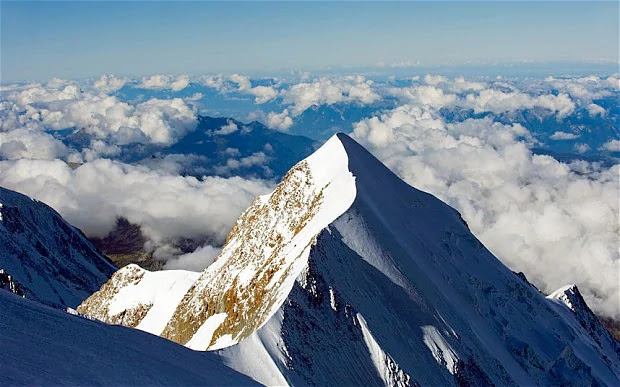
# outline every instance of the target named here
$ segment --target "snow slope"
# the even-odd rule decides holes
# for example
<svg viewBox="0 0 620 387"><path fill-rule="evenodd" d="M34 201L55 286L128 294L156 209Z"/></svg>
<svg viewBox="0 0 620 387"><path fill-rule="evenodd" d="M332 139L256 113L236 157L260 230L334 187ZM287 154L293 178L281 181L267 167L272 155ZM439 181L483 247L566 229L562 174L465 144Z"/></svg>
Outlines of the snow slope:
<svg viewBox="0 0 620 387"><path fill-rule="evenodd" d="M108 325L69 314L17 296L9 292L0 290L0 309L2 313L0 320L0 340L2 347L0 354L0 373L3 385L218 385L256 385L254 381L228 368L213 353L195 352L174 343L140 331L122 327Z"/></svg>
<svg viewBox="0 0 620 387"><path fill-rule="evenodd" d="M153 334L160 335L183 297L201 273L177 270L151 272L131 263L115 273L107 283L78 307L77 312L89 311L89 316L114 324L118 324L137 328ZM96 304L96 308L89 307Z"/></svg>
<svg viewBox="0 0 620 387"><path fill-rule="evenodd" d="M217 350L227 364L265 384L322 385L477 385L484 384L508 385L591 384L618 385L620 374L619 346L600 325L576 290L545 298L536 288L504 266L472 235L459 213L431 195L408 186L358 144L344 134L334 136L312 156L296 165L272 194L261 197L238 219L220 256L187 291L161 335L197 349ZM96 302L88 308L97 311Z"/></svg>
<svg viewBox="0 0 620 387"><path fill-rule="evenodd" d="M75 307L107 281L116 269L92 244L80 231L64 221L60 215L48 206L19 193L0 187L0 268L6 271L21 286L26 297L52 306Z"/></svg>

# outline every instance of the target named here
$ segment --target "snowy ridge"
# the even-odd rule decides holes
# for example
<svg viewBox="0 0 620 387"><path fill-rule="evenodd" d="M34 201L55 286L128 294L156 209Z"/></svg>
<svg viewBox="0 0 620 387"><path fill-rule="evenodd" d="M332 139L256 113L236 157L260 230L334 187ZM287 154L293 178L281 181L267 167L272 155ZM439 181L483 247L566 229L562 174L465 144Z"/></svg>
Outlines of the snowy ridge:
<svg viewBox="0 0 620 387"><path fill-rule="evenodd" d="M26 298L38 301L56 307L75 307L107 281L117 268L108 261L80 231L66 222L57 212L43 203L16 192L0 187L0 267L12 276L13 280L19 284Z"/></svg>
<svg viewBox="0 0 620 387"><path fill-rule="evenodd" d="M134 264L130 264L117 271L109 281L76 309L80 313L113 324L119 324L134 327L159 336L165 327L166 323L171 317L182 298L198 277L199 273L177 270L149 272Z"/></svg>
<svg viewBox="0 0 620 387"><path fill-rule="evenodd" d="M340 141L335 136L316 152L291 169L273 193L259 197L240 217L228 236L226 244L214 263L204 271L191 287L177 287L170 296L184 294L170 318L161 320L168 323L162 331L157 323L140 323L149 320L153 309L164 309L169 312L170 301L164 298L153 300L152 290L145 287L136 288L146 272L136 267L127 267L120 270L109 283L80 306L78 311L110 323L129 325L157 334L199 350L223 348L235 344L264 324L278 309L286 298L295 280L304 268L312 245L319 232L346 210L355 199L355 185L353 177L347 168L347 155ZM135 304L122 304L114 301L131 292L147 292L126 300L140 299L149 301ZM167 307L160 307L158 302L166 302Z"/></svg>
<svg viewBox="0 0 620 387"><path fill-rule="evenodd" d="M407 185L352 139L339 133L314 154L295 166L272 194L261 197L238 219L220 256L187 291L161 335L196 349L217 349L225 363L265 384L322 385L499 385L618 384L620 373L618 344L606 333L575 291L564 293L576 310L569 309L556 298L547 299L526 281L506 268L472 235L459 213L436 198Z"/></svg>

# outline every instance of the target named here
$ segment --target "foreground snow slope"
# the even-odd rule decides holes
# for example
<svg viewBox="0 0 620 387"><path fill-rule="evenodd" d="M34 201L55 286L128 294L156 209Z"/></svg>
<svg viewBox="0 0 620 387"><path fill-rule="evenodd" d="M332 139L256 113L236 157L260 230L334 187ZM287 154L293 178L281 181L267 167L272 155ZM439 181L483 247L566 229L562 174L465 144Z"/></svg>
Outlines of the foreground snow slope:
<svg viewBox="0 0 620 387"><path fill-rule="evenodd" d="M232 367L266 384L371 385L480 385L589 384L593 382L617 386L620 374L619 347L593 316L576 291L566 293L568 288L547 299L525 280L507 269L473 236L457 212L433 196L408 186L353 140L342 134L332 137L320 150L294 167L272 194L261 197L240 217L218 259L189 287L161 335L196 349L222 349L217 352ZM102 301L81 309L83 313L95 314Z"/></svg>
<svg viewBox="0 0 620 387"><path fill-rule="evenodd" d="M4 269L21 287L27 298L39 301L49 305L64 307L75 307L107 281L116 269L92 244L80 231L69 224L55 211L43 203L16 192L0 187L0 269Z"/></svg>
<svg viewBox="0 0 620 387"><path fill-rule="evenodd" d="M24 299L6 291L0 290L0 309L2 313L0 320L0 341L2 345L0 352L0 373L3 385L221 385L255 385L254 381L228 368L213 353L195 352L164 339L133 329L111 326L79 317Z"/></svg>

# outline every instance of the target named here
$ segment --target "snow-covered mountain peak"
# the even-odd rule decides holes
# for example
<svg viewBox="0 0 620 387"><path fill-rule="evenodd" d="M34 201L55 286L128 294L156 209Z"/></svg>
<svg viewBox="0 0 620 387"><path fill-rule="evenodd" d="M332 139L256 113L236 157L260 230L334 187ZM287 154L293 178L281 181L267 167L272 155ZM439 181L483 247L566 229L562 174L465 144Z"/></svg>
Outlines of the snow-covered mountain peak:
<svg viewBox="0 0 620 387"><path fill-rule="evenodd" d="M548 297L550 299L554 299L560 301L566 305L570 309L574 312L581 309L586 305L578 288L575 284L571 284L562 287L558 289L551 293Z"/></svg>
<svg viewBox="0 0 620 387"><path fill-rule="evenodd" d="M276 311L284 301L298 276L307 263L307 257L318 233L349 208L355 197L355 180L347 168L348 160L346 151L338 137L334 136L311 156L295 165L271 194L258 197L250 207L241 215L228 236L226 245L212 266L208 267L185 296L162 335L196 349L218 349L234 344L260 328Z"/></svg>
<svg viewBox="0 0 620 387"><path fill-rule="evenodd" d="M581 323L576 310L590 312L586 305L573 311L554 298L545 298L537 289L503 265L479 242L456 211L433 196L407 185L349 136L338 134L312 155L294 166L271 194L260 197L238 218L219 257L187 290L161 331L144 329L197 349L218 350L228 365L268 385L292 384L485 385L587 384L597 382L614 386L620 374L619 346L593 318ZM571 287L563 293L573 306L583 301ZM92 303L82 314L106 304L106 300ZM159 303L150 293L139 298L154 300L151 310ZM101 319L112 321L109 313Z"/></svg>

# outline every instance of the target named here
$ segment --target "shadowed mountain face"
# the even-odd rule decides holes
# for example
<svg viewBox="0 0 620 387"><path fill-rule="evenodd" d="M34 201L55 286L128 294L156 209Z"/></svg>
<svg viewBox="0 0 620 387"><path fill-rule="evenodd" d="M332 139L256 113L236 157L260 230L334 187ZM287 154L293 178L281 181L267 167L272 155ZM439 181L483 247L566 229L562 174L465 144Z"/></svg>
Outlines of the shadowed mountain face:
<svg viewBox="0 0 620 387"><path fill-rule="evenodd" d="M164 272L150 273L134 266L121 269L105 286L82 304L79 311L113 323L123 314L134 316L128 324L199 350L218 350L228 365L266 384L475 385L485 384L508 385L616 384L620 375L619 346L593 315L574 286L565 287L547 297L496 259L472 234L458 212L431 195L407 185L352 139L340 133L289 171L273 193L259 197L238 219L216 261L195 279L180 272L170 274L167 294L152 286Z"/></svg>
<svg viewBox="0 0 620 387"><path fill-rule="evenodd" d="M314 151L316 145L314 141L306 137L292 135L269 129L257 121L247 124L228 118L216 118L200 116L197 128L175 144L161 151L162 156L177 154L194 155L200 158L208 158L208 163L193 162L189 164L185 173L195 175L211 174L225 176L237 175L246 176L254 176L262 178L280 178L299 160L307 156Z"/></svg>
<svg viewBox="0 0 620 387"><path fill-rule="evenodd" d="M0 187L0 266L19 286L26 297L52 306L75 307L108 280L117 268L84 236L82 232L69 224L55 211L46 205L16 192Z"/></svg>
<svg viewBox="0 0 620 387"><path fill-rule="evenodd" d="M155 336L140 331L117 326L111 326L53 309L0 290L0 309L2 313L0 320L0 339L2 346L0 369L3 384L12 385L221 385L245 386L256 385L254 381L228 368L213 354L195 352Z"/></svg>
<svg viewBox="0 0 620 387"><path fill-rule="evenodd" d="M119 218L114 229L105 238L98 238L94 237L90 238L93 244L108 258L120 268L132 263L137 264L146 269L153 270L161 270L164 261L156 260L151 253L144 250L144 246L146 239L142 234L140 226L130 223L124 218Z"/></svg>

